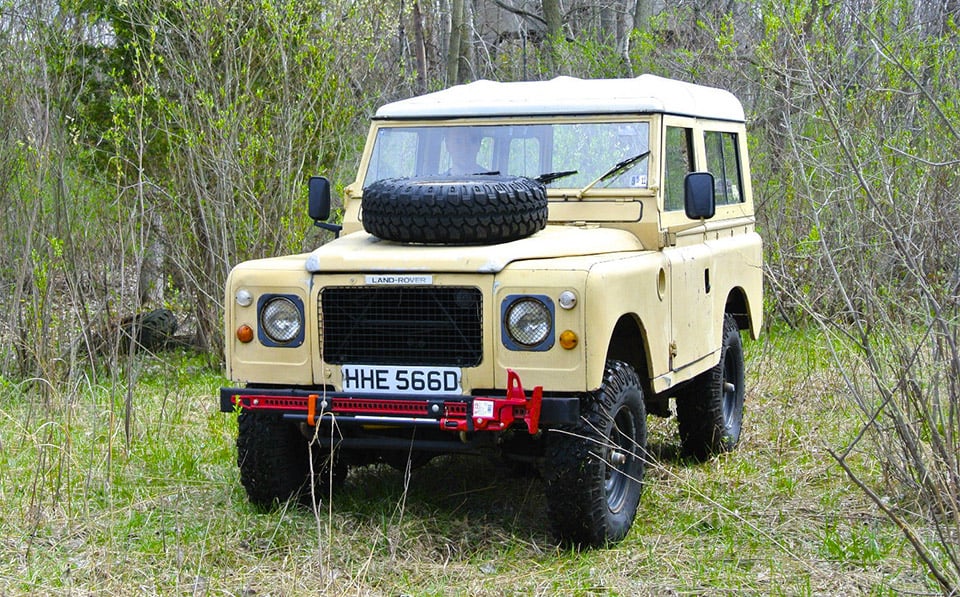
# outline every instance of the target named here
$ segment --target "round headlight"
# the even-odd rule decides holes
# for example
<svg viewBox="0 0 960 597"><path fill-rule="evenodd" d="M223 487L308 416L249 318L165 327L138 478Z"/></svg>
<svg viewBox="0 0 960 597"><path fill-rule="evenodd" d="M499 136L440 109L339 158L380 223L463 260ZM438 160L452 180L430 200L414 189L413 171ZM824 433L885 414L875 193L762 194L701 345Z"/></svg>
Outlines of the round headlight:
<svg viewBox="0 0 960 597"><path fill-rule="evenodd" d="M547 339L552 329L552 320L551 311L541 301L531 298L525 298L516 301L510 305L506 313L506 328L512 340L518 344L530 347L539 345Z"/></svg>
<svg viewBox="0 0 960 597"><path fill-rule="evenodd" d="M277 297L267 301L262 307L260 321L263 331L269 339L279 344L287 343L298 337L301 332L303 323L301 311L293 301L284 297Z"/></svg>

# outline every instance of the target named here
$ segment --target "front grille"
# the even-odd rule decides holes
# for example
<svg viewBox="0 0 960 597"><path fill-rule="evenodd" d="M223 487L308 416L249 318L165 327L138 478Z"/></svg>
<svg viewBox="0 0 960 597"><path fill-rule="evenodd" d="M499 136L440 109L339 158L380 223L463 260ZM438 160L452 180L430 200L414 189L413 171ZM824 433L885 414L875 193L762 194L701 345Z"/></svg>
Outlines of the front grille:
<svg viewBox="0 0 960 597"><path fill-rule="evenodd" d="M477 288L425 286L368 286L364 287L329 287L321 290L319 318L323 360L330 364L405 365L470 367L478 365L482 357L482 294Z"/></svg>

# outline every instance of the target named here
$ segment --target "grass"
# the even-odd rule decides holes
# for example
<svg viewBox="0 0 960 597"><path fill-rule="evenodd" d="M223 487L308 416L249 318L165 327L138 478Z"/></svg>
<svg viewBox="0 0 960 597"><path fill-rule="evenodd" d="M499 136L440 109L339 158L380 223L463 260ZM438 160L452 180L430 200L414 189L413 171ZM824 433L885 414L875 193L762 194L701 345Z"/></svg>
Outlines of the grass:
<svg viewBox="0 0 960 597"><path fill-rule="evenodd" d="M936 593L900 534L850 483L826 450L843 448L857 434L856 417L815 335L776 329L760 342L747 342L749 386L744 435L738 450L698 465L679 459L675 421L650 418L651 446L658 460L650 469L637 520L625 542L611 548L578 552L558 548L548 535L540 482L490 460L443 457L408 475L383 466L352 471L343 491L323 503L318 513L293 506L262 514L248 505L235 466L236 417L217 412L217 388L225 381L194 357L177 353L142 357L107 384L86 380L56 389L37 381L17 384L0 378L4 399L0 409L0 595L40 594L357 595L683 595L768 594L779 595ZM882 473L868 453L852 454L850 461L865 478L879 482ZM136 379L129 438L124 432L125 379Z"/></svg>

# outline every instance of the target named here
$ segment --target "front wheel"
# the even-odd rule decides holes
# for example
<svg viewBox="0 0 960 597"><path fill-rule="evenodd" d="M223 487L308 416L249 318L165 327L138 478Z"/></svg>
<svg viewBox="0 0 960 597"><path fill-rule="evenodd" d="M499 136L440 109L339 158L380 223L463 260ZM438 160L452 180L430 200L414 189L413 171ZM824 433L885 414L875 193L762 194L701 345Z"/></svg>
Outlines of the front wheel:
<svg viewBox="0 0 960 597"><path fill-rule="evenodd" d="M682 450L687 454L699 459L731 450L738 444L741 434L744 403L744 360L741 336L733 316L725 315L721 352L718 364L695 379L677 398L677 414Z"/></svg>
<svg viewBox="0 0 960 597"><path fill-rule="evenodd" d="M332 458L322 456L320 447L311 444L300 432L296 425L273 413L241 412L238 416L238 431L237 444L240 479L251 503L260 508L268 508L292 498L308 503L311 498L311 457L313 461L313 475L314 487L318 489L317 495L324 495L325 490L342 483L346 475L346 467Z"/></svg>
<svg viewBox="0 0 960 597"><path fill-rule="evenodd" d="M622 540L630 530L639 504L646 462L646 416L640 380L633 368L624 362L611 360L607 362L601 387L583 399L580 424L552 430L547 438L544 468L543 472L549 516L554 533L560 541L582 546L597 547Z"/></svg>

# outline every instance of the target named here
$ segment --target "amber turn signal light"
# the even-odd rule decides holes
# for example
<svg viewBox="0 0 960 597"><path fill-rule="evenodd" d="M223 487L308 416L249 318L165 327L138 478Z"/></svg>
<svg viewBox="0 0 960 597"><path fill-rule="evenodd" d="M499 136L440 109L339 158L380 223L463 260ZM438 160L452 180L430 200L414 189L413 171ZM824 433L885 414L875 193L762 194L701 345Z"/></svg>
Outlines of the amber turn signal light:
<svg viewBox="0 0 960 597"><path fill-rule="evenodd" d="M252 328L248 325L244 324L237 328L236 336L239 341L243 343L248 343L252 341L254 337L254 332Z"/></svg>
<svg viewBox="0 0 960 597"><path fill-rule="evenodd" d="M578 336L574 331L570 330L564 330L560 335L559 340L559 344L565 349L570 350L576 347L578 343Z"/></svg>

